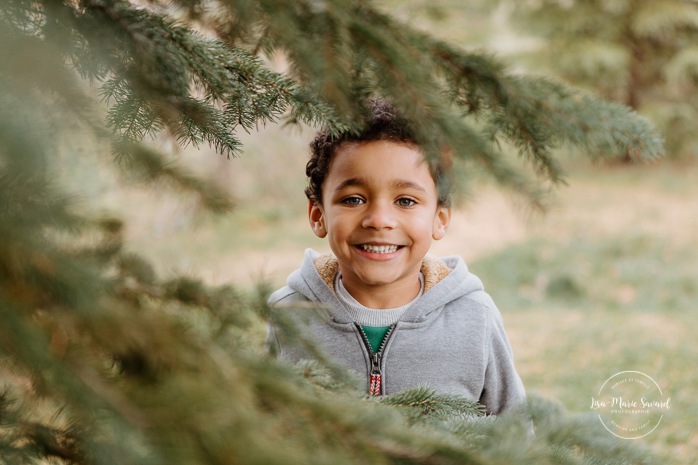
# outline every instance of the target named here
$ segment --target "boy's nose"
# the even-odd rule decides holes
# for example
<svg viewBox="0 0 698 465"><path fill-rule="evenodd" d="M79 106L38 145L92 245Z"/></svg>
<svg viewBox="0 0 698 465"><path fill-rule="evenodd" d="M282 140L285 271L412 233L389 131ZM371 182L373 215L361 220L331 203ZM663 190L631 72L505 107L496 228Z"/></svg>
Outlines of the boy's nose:
<svg viewBox="0 0 698 465"><path fill-rule="evenodd" d="M368 229L392 229L396 227L396 222L390 211L390 207L379 203L375 203L369 206L362 221L362 227Z"/></svg>

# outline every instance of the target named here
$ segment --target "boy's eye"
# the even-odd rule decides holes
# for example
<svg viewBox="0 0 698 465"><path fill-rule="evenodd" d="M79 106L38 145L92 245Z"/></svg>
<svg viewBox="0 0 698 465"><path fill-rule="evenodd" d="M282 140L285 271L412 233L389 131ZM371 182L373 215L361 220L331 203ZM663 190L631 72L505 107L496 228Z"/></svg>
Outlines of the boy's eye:
<svg viewBox="0 0 698 465"><path fill-rule="evenodd" d="M416 202L412 199L402 197L404 198L401 198L397 199L396 204L401 207L410 207L416 204Z"/></svg>
<svg viewBox="0 0 698 465"><path fill-rule="evenodd" d="M348 197L344 199L343 198L342 203L349 206L356 206L360 205L365 201L359 197Z"/></svg>

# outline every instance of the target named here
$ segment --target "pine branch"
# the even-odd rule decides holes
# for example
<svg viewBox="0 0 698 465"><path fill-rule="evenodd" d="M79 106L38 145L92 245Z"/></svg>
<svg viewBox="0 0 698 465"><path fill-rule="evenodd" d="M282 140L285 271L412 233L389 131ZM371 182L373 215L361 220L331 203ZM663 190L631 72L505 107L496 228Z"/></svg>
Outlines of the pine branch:
<svg viewBox="0 0 698 465"><path fill-rule="evenodd" d="M343 2L226 2L237 22L254 21L226 45L177 22L157 1L150 10L127 1L35 2L8 0L0 6L0 38L11 38L15 50L2 49L0 67L0 366L11 374L0 379L10 394L0 399L0 461L77 463L260 464L440 464L549 463L558 457L609 463L642 454L578 425L587 424L543 405L533 409L538 434L529 448L526 423L514 417L463 421L480 410L474 403L424 389L366 402L351 376L331 363L309 339L298 341L312 360L294 369L263 353L265 321L272 316L291 338L302 332L266 307L262 294L245 294L232 287L211 288L190 275L161 280L147 261L126 249L119 220L82 216L79 206L54 180L55 172L50 160L61 146L85 141L83 129L101 142L106 133L92 97L81 86L93 82L108 102L107 121L118 134L106 137L123 157L124 167L140 174L147 182L162 181L199 194L212 209L228 206L219 194L148 147L142 140L165 130L185 144L209 143L225 154L238 150L235 132L282 120L325 125L335 129L352 127L361 113L362 97L378 93L393 97L420 126L430 151L446 142L466 163L481 164L498 179L524 189L535 188L494 149L490 137L509 139L539 164L545 177L556 172L548 150L557 140L597 147L622 145L649 153L656 148L633 118L592 100L575 103L576 93L511 77L493 59L451 49L375 12L369 5ZM274 73L250 51L259 46L267 50L288 48L297 77ZM179 0L187 18L198 18L196 10L211 3ZM607 141L596 133L602 123L613 129ZM605 122L587 122L601 108ZM74 76L67 63L85 76L87 83ZM448 105L452 95L459 95L459 105ZM15 397L24 411L7 401Z"/></svg>
<svg viewBox="0 0 698 465"><path fill-rule="evenodd" d="M409 390L388 396L379 399L382 404L403 408L408 412L408 418L413 422L427 419L446 420L453 420L457 418L461 420L466 420L485 415L484 407L475 401L455 395L438 394L434 389L423 387Z"/></svg>
<svg viewBox="0 0 698 465"><path fill-rule="evenodd" d="M86 2L90 16L85 16L76 27L83 32L97 30L99 26L122 26L111 36L85 34L95 50L115 50L104 57L113 77L105 83L102 91L105 98L115 100L109 111L108 123L127 141L136 142L167 127L182 145L207 143L223 154L234 155L240 150L240 144L234 133L237 127L249 131L261 124L278 121L290 108L295 119L307 123L319 122L337 124L330 108L305 91L299 91L295 82L265 68L259 59L245 51L224 46L220 41L207 39L186 28L175 26L165 17L132 8L123 2L107 6L101 2Z"/></svg>
<svg viewBox="0 0 698 465"><path fill-rule="evenodd" d="M664 0L655 2L613 3L596 1L586 2L574 1L564 4L546 1L535 4L515 3L512 19L522 30L546 40L534 56L538 70L542 66L573 84L618 102L622 102L652 121L663 135L669 154L675 158L694 158L696 139L694 131L687 130L697 116L687 111L677 100L685 101L685 96L695 94L695 82L691 79L678 81L666 78L673 74L672 65L688 46L698 39L698 5L691 1ZM636 121L627 127L617 127L610 131L612 137L636 143L648 133L647 125ZM646 158L641 153L655 143L643 141L638 151L635 147L621 146L620 154L626 161ZM622 110L609 111L601 107L596 114L605 119L605 115L624 118ZM608 141L606 149L610 148L614 142Z"/></svg>
<svg viewBox="0 0 698 465"><path fill-rule="evenodd" d="M648 122L618 107L551 83L511 76L491 57L460 51L396 21L364 4L358 7L329 3L325 9L317 11L304 2L291 5L260 2L264 11L265 31L272 37L269 42L286 53L299 80L310 83L321 97L351 115L361 115L361 99L354 96L378 93L390 97L408 116L420 121L424 139L428 140L436 134L452 149L457 157L468 162L474 161L500 183L531 198L536 205L544 196L533 182L505 163L501 154L491 143L491 138L510 142L532 163L537 174L553 183L560 183L564 176L552 155L552 150L566 143L585 148L593 158L628 152L638 159L653 159L662 153L662 145ZM467 122L474 117L488 122L489 127L482 131L474 131ZM612 126L588 124L587 116L613 115L604 121ZM465 117L455 117L452 111L446 111L453 96ZM309 24L317 25L317 30L332 32L316 35L307 33L303 27ZM324 51L320 60L309 50ZM227 5L233 12L235 17L235 5ZM436 158L438 151L428 153Z"/></svg>

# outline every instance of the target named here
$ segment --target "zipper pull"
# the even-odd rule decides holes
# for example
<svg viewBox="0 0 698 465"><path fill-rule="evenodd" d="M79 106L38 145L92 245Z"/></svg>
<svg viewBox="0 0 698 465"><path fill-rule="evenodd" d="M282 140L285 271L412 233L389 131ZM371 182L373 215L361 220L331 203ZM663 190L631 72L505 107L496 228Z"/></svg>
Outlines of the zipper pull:
<svg viewBox="0 0 698 465"><path fill-rule="evenodd" d="M377 396L381 395L382 387L382 374L380 368L380 361L381 353L377 352L371 355L372 364L372 368L370 377L369 392L370 395Z"/></svg>

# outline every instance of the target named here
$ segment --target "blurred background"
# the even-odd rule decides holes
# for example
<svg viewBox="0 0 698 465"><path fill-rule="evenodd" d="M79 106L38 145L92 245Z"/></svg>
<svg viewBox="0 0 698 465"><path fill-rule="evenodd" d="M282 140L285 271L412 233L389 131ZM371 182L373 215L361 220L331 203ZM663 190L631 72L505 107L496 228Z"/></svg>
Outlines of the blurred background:
<svg viewBox="0 0 698 465"><path fill-rule="evenodd" d="M671 409L655 432L641 440L657 451L687 463L698 463L698 374L695 368L698 352L695 324L698 307L698 104L698 3L689 1L574 1L476 2L414 1L381 1L383 9L452 43L493 51L515 71L548 76L631 106L654 122L666 138L667 157L653 164L635 164L623 159L592 163L585 154L561 149L558 155L566 170L568 184L550 193L547 212L534 211L524 200L479 179L470 179L468 192L455 202L453 222L446 238L434 244L434 255L461 255L483 282L502 312L519 370L527 389L557 400L570 412L589 412L590 399L613 373L632 369L651 375L672 400ZM314 131L268 126L243 136L244 155L229 160L206 148L173 149L173 161L209 178L230 193L237 206L231 215L217 216L201 212L192 198L158 195L117 176L102 157L66 150L56 165L66 174L62 180L87 209L125 218L127 246L156 265L161 276L189 274L212 284L232 283L250 289L262 282L274 288L283 285L288 274L299 266L305 248L328 252L327 242L317 239L307 225L304 169ZM268 58L278 70L285 65ZM110 148L95 146L96 155Z"/></svg>

